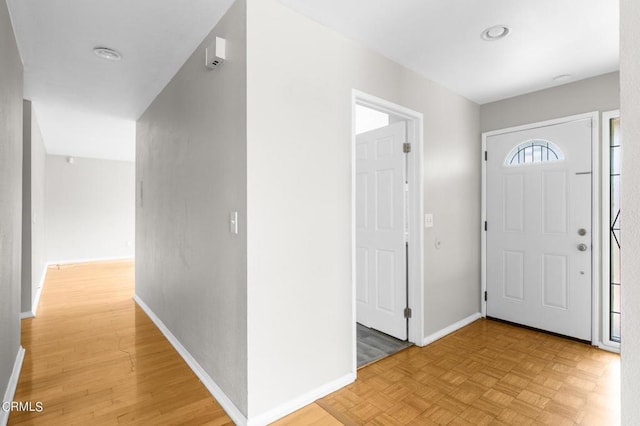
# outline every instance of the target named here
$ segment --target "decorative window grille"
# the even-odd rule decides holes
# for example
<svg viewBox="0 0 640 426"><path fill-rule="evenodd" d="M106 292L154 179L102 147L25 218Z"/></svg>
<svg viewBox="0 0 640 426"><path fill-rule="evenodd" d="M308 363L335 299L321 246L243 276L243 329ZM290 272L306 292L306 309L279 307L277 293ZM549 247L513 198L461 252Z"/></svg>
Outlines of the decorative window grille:
<svg viewBox="0 0 640 426"><path fill-rule="evenodd" d="M529 140L518 145L508 154L505 160L505 166L517 166L541 163L562 161L565 159L564 154L558 146L551 142L543 140Z"/></svg>
<svg viewBox="0 0 640 426"><path fill-rule="evenodd" d="M610 304L609 308L610 322L610 341L621 342L621 328L620 324L621 316L620 302L621 294L621 265L620 261L621 251L620 241L621 241L620 192L621 164L620 118L613 118L610 122L610 222L610 251L609 255L610 271Z"/></svg>

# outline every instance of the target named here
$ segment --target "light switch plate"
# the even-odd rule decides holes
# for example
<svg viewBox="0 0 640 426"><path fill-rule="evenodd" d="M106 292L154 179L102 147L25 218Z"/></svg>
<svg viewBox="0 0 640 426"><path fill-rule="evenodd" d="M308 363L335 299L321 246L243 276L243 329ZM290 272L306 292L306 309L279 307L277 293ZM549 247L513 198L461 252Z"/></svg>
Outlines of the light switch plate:
<svg viewBox="0 0 640 426"><path fill-rule="evenodd" d="M427 228L432 228L434 225L433 218L433 214L431 213L425 213L424 216L424 227Z"/></svg>

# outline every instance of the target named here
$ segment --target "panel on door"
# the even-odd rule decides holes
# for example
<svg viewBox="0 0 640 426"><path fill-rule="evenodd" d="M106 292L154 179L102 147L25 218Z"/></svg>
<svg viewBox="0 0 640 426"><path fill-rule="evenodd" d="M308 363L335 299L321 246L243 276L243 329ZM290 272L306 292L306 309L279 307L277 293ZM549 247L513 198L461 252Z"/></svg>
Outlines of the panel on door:
<svg viewBox="0 0 640 426"><path fill-rule="evenodd" d="M494 135L487 138L488 153L486 182L487 220L487 315L493 317L585 340L591 340L592 274L591 234L591 179L592 123L590 118L548 126Z"/></svg>
<svg viewBox="0 0 640 426"><path fill-rule="evenodd" d="M361 134L356 136L356 297L357 321L365 326L373 328L403 340L407 339L407 322L403 314L406 303L405 211L405 155L403 151L403 144L406 140L406 124L402 122Z"/></svg>

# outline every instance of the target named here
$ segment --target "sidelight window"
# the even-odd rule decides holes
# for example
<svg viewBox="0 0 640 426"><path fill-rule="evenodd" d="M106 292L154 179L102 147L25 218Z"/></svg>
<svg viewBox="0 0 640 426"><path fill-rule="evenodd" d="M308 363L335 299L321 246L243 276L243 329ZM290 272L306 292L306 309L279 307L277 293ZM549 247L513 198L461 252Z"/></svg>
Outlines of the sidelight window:
<svg viewBox="0 0 640 426"><path fill-rule="evenodd" d="M620 196L621 162L621 147L619 130L620 124L620 118L611 118L610 123L610 174L609 178L610 184L610 251L609 255L610 275L610 302L609 306L610 326L610 340L616 342L620 342L621 338L621 330L620 323L621 311L620 306L621 272L620 253L621 246L620 242L621 238Z"/></svg>

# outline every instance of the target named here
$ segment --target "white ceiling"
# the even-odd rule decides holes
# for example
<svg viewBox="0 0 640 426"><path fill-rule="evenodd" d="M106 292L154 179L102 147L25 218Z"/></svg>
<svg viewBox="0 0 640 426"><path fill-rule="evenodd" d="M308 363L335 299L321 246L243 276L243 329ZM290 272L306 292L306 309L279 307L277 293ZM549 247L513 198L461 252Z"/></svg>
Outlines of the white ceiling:
<svg viewBox="0 0 640 426"><path fill-rule="evenodd" d="M7 0L25 68L25 97L33 101L48 152L55 154L126 160L133 161L135 149L134 123L229 7L233 0L191 0L187 3L176 0ZM279 0L284 4L362 43L385 56L478 103L485 103L561 84L551 79L559 74L572 74L572 81L618 70L618 0ZM506 39L490 42L481 41L480 32L496 23L511 26L511 33ZM120 62L108 62L93 55L92 48L104 45L119 50L124 56Z"/></svg>
<svg viewBox="0 0 640 426"><path fill-rule="evenodd" d="M133 161L135 153L135 121L168 82L231 5L234 0L189 0L188 4L175 0L7 0L19 48L24 64L24 86L25 98L32 100L35 112L40 122L47 152L58 154ZM118 50L124 56L120 62L109 62L95 56L92 51L95 46L106 46Z"/></svg>
<svg viewBox="0 0 640 426"><path fill-rule="evenodd" d="M362 42L375 51L480 104L510 97L568 82L552 82L553 77L571 73L573 81L619 70L618 57L619 19L618 0L366 0L279 0L284 4L337 31ZM496 25L508 25L512 30L507 38L498 41L484 42L480 36L483 30Z"/></svg>

